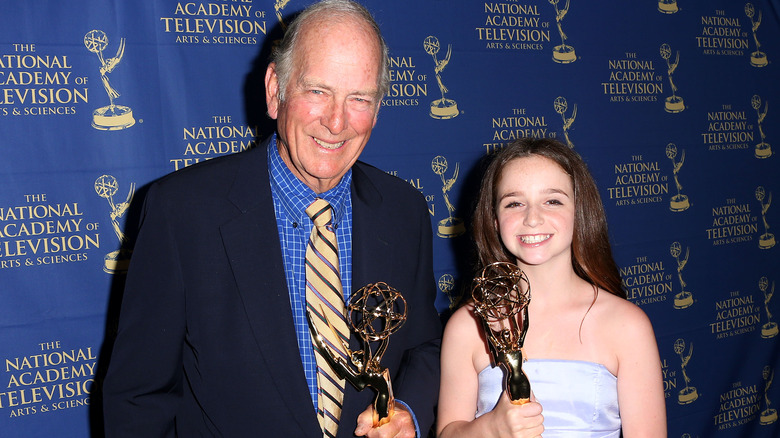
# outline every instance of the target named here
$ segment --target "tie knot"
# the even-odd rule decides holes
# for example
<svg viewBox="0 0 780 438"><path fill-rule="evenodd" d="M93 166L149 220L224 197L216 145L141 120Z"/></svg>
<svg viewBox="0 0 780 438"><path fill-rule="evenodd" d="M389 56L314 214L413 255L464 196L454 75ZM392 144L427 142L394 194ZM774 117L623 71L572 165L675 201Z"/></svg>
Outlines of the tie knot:
<svg viewBox="0 0 780 438"><path fill-rule="evenodd" d="M305 212L311 219L316 227L322 227L330 224L332 220L332 206L326 201L320 198L316 198L315 201L306 208Z"/></svg>

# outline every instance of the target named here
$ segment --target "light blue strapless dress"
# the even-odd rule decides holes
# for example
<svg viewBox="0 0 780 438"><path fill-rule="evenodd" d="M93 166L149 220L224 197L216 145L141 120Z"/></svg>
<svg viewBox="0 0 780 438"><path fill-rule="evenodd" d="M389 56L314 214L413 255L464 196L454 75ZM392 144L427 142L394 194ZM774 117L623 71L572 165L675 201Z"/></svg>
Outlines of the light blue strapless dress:
<svg viewBox="0 0 780 438"><path fill-rule="evenodd" d="M566 437L585 437L620 438L621 423L617 398L617 378L608 371L603 365L590 362L565 360L530 359L524 363L522 367L529 379L536 401L543 405L544 429L543 438ZM487 366L479 375L479 391L476 418L494 409L504 389L504 368Z"/></svg>

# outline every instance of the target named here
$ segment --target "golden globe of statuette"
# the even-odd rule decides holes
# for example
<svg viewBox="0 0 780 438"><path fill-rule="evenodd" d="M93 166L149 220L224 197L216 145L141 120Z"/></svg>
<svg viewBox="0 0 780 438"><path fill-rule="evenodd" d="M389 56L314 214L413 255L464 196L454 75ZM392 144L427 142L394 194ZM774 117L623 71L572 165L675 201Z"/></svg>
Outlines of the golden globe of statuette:
<svg viewBox="0 0 780 438"><path fill-rule="evenodd" d="M348 307L349 321L353 330L363 339L367 341L386 341L390 335L398 331L406 320L407 316L406 302L400 292L383 282L379 282L367 285L352 294ZM383 348L380 353L385 353Z"/></svg>
<svg viewBox="0 0 780 438"><path fill-rule="evenodd" d="M562 115L566 112L568 108L568 104L566 99L562 96L558 96L554 101L553 105L555 110L558 114Z"/></svg>
<svg viewBox="0 0 780 438"><path fill-rule="evenodd" d="M434 55L439 52L440 46L438 39L434 36L429 36L425 38L423 44L424 50L430 55Z"/></svg>
<svg viewBox="0 0 780 438"><path fill-rule="evenodd" d="M438 278L437 284L438 288L448 299L451 305L455 303L456 297L454 297L452 293L455 288L455 279L453 275L448 273L445 273Z"/></svg>
<svg viewBox="0 0 780 438"><path fill-rule="evenodd" d="M89 51L97 54L101 52L107 48L108 44L108 39L106 34L101 30L91 30L85 34L84 41L85 46Z"/></svg>
<svg viewBox="0 0 780 438"><path fill-rule="evenodd" d="M507 373L506 388L511 401L515 404L523 404L530 401L530 382L522 369L524 340L529 326L528 307L531 298L530 287L527 277L520 268L513 264L505 262L497 262L486 266L474 280L472 291L475 312L480 318L493 361L503 367Z"/></svg>

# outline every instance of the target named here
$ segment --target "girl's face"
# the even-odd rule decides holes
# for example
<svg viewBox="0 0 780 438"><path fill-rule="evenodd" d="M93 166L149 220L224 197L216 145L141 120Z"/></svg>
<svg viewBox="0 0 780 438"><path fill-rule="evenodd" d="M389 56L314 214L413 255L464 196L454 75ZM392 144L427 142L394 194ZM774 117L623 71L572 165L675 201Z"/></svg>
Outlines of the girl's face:
<svg viewBox="0 0 780 438"><path fill-rule="evenodd" d="M575 200L572 180L557 163L547 158L537 155L515 159L506 164L502 172L497 188L495 205L498 231L503 244L516 258L520 267L562 263L570 267L575 211Z"/></svg>

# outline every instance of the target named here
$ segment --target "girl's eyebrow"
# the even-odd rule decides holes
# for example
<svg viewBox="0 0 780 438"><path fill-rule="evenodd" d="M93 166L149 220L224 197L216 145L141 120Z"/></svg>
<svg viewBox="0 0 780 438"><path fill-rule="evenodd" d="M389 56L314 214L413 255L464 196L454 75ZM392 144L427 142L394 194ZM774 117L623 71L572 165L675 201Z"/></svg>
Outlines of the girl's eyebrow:
<svg viewBox="0 0 780 438"><path fill-rule="evenodd" d="M542 193L547 194L561 194L567 197L571 197L565 190L554 188L549 188L542 191ZM524 192L520 191L511 191L513 192L508 192L500 196L498 199L500 201L508 197L519 196Z"/></svg>

